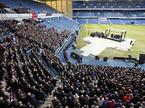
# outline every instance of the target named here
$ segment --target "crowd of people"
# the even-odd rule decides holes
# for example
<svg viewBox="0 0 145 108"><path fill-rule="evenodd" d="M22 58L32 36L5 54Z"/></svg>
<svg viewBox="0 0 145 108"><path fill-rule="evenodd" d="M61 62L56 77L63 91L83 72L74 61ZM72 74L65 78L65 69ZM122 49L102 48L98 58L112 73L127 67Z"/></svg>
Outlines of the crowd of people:
<svg viewBox="0 0 145 108"><path fill-rule="evenodd" d="M145 71L135 68L103 66L97 66L81 64L72 64L68 59L68 64L62 65L60 61L56 56L54 52L63 42L69 36L69 32L65 31L59 34L54 28L48 30L42 25L35 23L37 22L27 20L20 22L14 20L6 21L0 22L0 27L1 25L0 32L1 38L6 31L10 36L0 39L0 102L0 107L5 108L36 108L43 104L47 97L49 96L56 85L57 80L53 78L53 75L60 75L61 83L53 93L52 107L57 108L119 108L145 108ZM64 51L64 52L67 57L65 50Z"/></svg>
<svg viewBox="0 0 145 108"><path fill-rule="evenodd" d="M45 25L39 24L35 21L31 20L23 20L23 21L18 23L17 21L13 21L13 23L8 23L11 21L5 22L7 26L8 25L17 35L17 36L27 38L40 43L40 44L44 46L53 52L55 52L59 46L60 47L63 44L64 40L68 38L70 34L70 32L66 30L65 30L60 33L59 34L55 28L53 28L47 29Z"/></svg>
<svg viewBox="0 0 145 108"><path fill-rule="evenodd" d="M27 28L24 29L25 31L19 26L17 21L5 21L0 24L4 27L0 29L6 29L14 34L13 36L5 38L1 38L0 45L0 76L0 107L5 108L36 108L43 104L45 100L51 93L51 92L55 86L57 80L53 78L50 71L47 67L47 63L52 66L52 68L58 72L58 75L64 69L63 65L62 65L57 57L49 50L42 45L42 41L35 38L35 30L33 35L31 27L34 29L33 26L30 26L31 31ZM41 37L40 35L37 37ZM6 45L4 44L7 43Z"/></svg>
<svg viewBox="0 0 145 108"><path fill-rule="evenodd" d="M58 87L58 89L53 93L54 98L52 102L54 108L67 108L65 107L72 108L145 108L145 71L141 70L142 69L119 67L102 66L84 65L80 64L70 65L70 64L65 66L65 70L61 77L62 85Z"/></svg>

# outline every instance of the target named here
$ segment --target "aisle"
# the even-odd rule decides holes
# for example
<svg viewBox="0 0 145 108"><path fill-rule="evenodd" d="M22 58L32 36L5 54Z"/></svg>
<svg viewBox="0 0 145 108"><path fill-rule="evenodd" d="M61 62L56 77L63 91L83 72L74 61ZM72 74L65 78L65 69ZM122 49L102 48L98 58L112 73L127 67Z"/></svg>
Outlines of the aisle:
<svg viewBox="0 0 145 108"><path fill-rule="evenodd" d="M45 103L38 108L49 108L50 105L51 107L52 103L53 98L54 100L53 94L58 87L62 86L61 81L62 80L58 80L56 86L51 93L51 95L49 95L45 102L43 102Z"/></svg>

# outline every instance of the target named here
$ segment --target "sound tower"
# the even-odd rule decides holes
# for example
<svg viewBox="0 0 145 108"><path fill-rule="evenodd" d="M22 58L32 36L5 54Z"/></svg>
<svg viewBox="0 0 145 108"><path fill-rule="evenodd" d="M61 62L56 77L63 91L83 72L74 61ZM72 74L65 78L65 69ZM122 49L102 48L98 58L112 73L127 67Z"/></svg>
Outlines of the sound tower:
<svg viewBox="0 0 145 108"><path fill-rule="evenodd" d="M141 64L145 63L145 54L140 54L139 57L139 64Z"/></svg>
<svg viewBox="0 0 145 108"><path fill-rule="evenodd" d="M95 59L98 60L99 60L99 56L95 56Z"/></svg>
<svg viewBox="0 0 145 108"><path fill-rule="evenodd" d="M79 33L79 31L76 31L76 35L80 34Z"/></svg>

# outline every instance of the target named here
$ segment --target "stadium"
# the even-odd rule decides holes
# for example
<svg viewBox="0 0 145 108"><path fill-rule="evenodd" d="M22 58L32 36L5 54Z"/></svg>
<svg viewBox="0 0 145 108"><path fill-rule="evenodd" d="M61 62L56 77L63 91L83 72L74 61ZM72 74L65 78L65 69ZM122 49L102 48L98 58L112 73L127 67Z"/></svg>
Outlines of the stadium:
<svg viewBox="0 0 145 108"><path fill-rule="evenodd" d="M145 108L145 0L0 0L0 108Z"/></svg>

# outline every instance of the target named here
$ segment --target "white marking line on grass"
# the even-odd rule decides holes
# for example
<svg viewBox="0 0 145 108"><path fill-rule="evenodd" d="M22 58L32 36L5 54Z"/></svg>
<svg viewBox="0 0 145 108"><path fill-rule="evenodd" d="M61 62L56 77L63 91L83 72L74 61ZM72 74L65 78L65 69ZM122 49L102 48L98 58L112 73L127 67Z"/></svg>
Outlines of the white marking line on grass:
<svg viewBox="0 0 145 108"><path fill-rule="evenodd" d="M130 45L130 43L132 40L134 44L134 40L132 39L126 39L125 41L121 42L117 42L112 40L100 38L94 37L89 37L91 36L84 38L84 41L88 42L89 44L84 47L80 49L83 53L80 55L87 56L91 54L96 56L97 55L98 55L107 48L111 48L124 51L128 51L128 49L130 49L132 45Z"/></svg>

